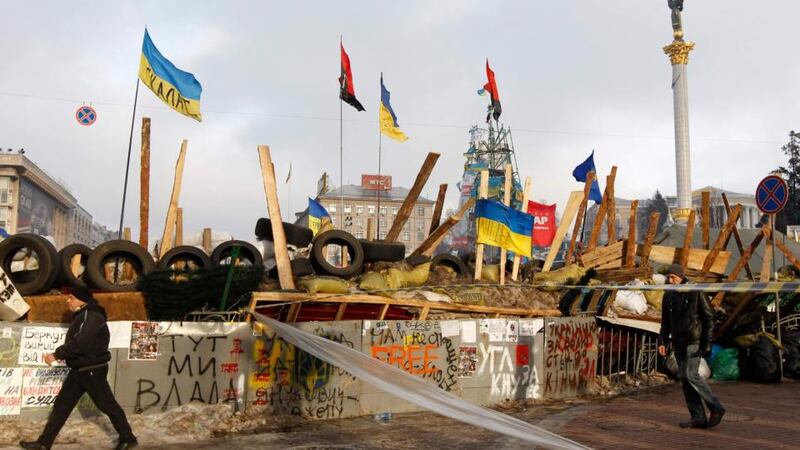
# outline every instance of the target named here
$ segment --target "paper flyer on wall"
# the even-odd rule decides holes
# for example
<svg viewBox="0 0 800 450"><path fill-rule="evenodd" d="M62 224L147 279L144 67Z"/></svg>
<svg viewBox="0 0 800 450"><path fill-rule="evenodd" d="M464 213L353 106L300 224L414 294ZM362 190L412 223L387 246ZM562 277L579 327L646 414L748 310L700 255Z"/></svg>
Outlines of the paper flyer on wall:
<svg viewBox="0 0 800 450"><path fill-rule="evenodd" d="M22 383L22 368L17 367L15 368L0 368L0 416L9 415L20 415Z"/></svg>
<svg viewBox="0 0 800 450"><path fill-rule="evenodd" d="M519 324L517 320L508 320L506 326L506 342L518 342L519 329Z"/></svg>
<svg viewBox="0 0 800 450"><path fill-rule="evenodd" d="M131 322L131 328L128 358L130 360L156 360L158 356L159 326L159 322Z"/></svg>
<svg viewBox="0 0 800 450"><path fill-rule="evenodd" d="M20 344L18 360L19 365L47 366L43 359L46 354L54 353L56 349L64 343L66 335L67 329L59 327L43 327L36 326L32 327L23 327L20 337ZM60 362L54 362L53 365L65 365Z"/></svg>
<svg viewBox="0 0 800 450"><path fill-rule="evenodd" d="M109 328L110 336L109 348L128 348L130 344L131 340L132 321L112 321L107 323Z"/></svg>
<svg viewBox="0 0 800 450"><path fill-rule="evenodd" d="M440 321L440 325L441 331L443 337L450 337L459 336L460 332L459 320L444 320Z"/></svg>
<svg viewBox="0 0 800 450"><path fill-rule="evenodd" d="M461 332L461 343L475 343L477 339L476 328L476 322L469 320L471 321L464 321L460 322Z"/></svg>
<svg viewBox="0 0 800 450"><path fill-rule="evenodd" d="M489 319L489 342L501 342L504 340L504 336L506 332L506 319Z"/></svg>

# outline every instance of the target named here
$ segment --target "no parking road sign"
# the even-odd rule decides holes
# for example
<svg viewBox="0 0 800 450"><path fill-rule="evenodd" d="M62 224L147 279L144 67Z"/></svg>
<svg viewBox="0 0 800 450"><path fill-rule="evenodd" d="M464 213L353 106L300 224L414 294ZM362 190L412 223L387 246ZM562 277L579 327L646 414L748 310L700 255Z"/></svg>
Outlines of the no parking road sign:
<svg viewBox="0 0 800 450"><path fill-rule="evenodd" d="M93 107L84 105L77 110L75 115L76 119L81 125L88 126L92 125L97 119L97 113Z"/></svg>
<svg viewBox="0 0 800 450"><path fill-rule="evenodd" d="M788 200L788 188L784 180L780 176L771 175L764 178L759 184L756 191L756 200L758 208L764 213L769 214L773 214L782 210L785 206Z"/></svg>

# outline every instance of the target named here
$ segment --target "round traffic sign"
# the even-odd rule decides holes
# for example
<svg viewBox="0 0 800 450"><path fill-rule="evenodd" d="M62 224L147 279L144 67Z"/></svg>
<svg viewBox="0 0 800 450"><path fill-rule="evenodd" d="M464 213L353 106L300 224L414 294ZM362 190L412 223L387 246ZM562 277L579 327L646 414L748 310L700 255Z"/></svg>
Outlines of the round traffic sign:
<svg viewBox="0 0 800 450"><path fill-rule="evenodd" d="M75 117L79 124L86 126L90 126L95 122L97 118L97 114L94 108L84 105L79 108L76 112Z"/></svg>
<svg viewBox="0 0 800 450"><path fill-rule="evenodd" d="M764 178L758 185L755 196L758 208L764 213L769 214L773 214L782 210L785 206L788 200L788 188L785 182L781 177L775 175L771 175Z"/></svg>

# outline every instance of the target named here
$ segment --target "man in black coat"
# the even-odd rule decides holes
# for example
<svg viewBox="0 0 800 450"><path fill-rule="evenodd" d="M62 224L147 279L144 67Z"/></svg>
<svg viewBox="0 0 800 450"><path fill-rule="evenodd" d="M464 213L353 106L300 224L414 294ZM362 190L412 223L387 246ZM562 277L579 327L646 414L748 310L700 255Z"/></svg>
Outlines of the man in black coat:
<svg viewBox="0 0 800 450"><path fill-rule="evenodd" d="M713 316L710 306L700 291L686 292L667 291L663 297L662 308L662 318L658 351L662 356L666 356L668 345L672 344L679 367L677 377L681 381L686 403L692 419L679 425L684 428L709 428L718 425L726 411L706 382L699 374L700 358L710 354L713 328ZM669 284L683 284L688 283L681 265L673 264L668 269L667 280ZM710 411L710 417L706 419L703 400Z"/></svg>
<svg viewBox="0 0 800 450"><path fill-rule="evenodd" d="M64 361L71 369L61 388L42 434L36 441L20 441L21 448L40 450L50 448L67 419L83 394L87 393L100 411L108 416L120 437L116 449L121 450L137 447L137 439L133 434L124 412L114 397L107 380L108 366L111 356L108 348L110 337L105 310L98 305L88 288L79 286L67 298L68 308L75 313L71 324L67 332L64 345L57 348L54 353L45 355L44 361L49 365L56 361Z"/></svg>

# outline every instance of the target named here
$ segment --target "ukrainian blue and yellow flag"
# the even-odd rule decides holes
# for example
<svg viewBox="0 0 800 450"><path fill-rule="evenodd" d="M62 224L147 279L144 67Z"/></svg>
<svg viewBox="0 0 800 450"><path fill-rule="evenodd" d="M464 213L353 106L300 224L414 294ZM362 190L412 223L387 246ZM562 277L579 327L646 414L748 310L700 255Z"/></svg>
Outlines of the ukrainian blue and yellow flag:
<svg viewBox="0 0 800 450"><path fill-rule="evenodd" d="M379 111L379 124L381 133L395 140L402 142L408 140L408 137L400 130L397 122L397 118L390 104L390 93L385 87L383 83L383 78L381 73L380 83L381 85L381 103Z"/></svg>
<svg viewBox="0 0 800 450"><path fill-rule="evenodd" d="M533 216L516 210L497 201L482 199L476 202L475 213L477 220L477 242L503 248L522 256L531 257L533 221Z"/></svg>
<svg viewBox="0 0 800 450"><path fill-rule="evenodd" d="M202 87L192 74L181 70L176 67L160 53L153 43L146 28L145 31L138 77L163 101L172 108L185 115L201 121L200 102Z"/></svg>
<svg viewBox="0 0 800 450"><path fill-rule="evenodd" d="M308 226L312 231L313 235L317 234L321 231L325 231L331 223L330 215L324 207L316 200L308 198Z"/></svg>

